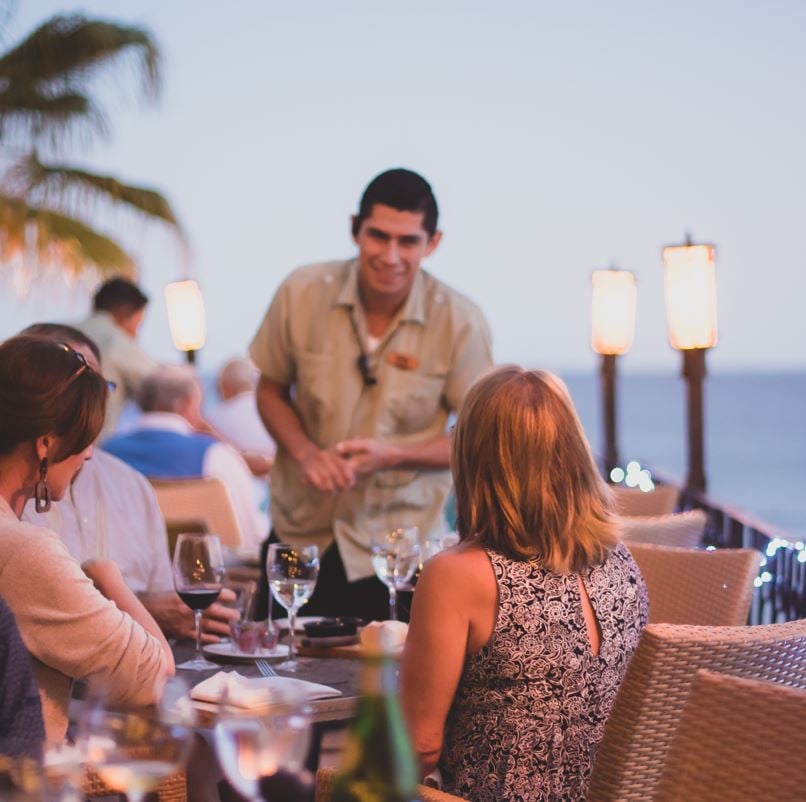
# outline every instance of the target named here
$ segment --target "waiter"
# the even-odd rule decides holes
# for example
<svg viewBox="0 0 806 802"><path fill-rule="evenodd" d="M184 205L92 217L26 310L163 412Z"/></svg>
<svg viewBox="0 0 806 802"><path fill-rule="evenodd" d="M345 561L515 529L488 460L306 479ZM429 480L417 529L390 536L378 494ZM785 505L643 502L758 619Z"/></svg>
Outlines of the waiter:
<svg viewBox="0 0 806 802"><path fill-rule="evenodd" d="M478 306L422 269L420 263L438 247L442 234L437 228L438 209L431 187L421 176L408 170L392 169L376 177L365 190L351 227L358 257L299 267L279 287L249 350L261 373L256 396L259 414L278 446L271 482L273 539L293 545L318 544L322 556L319 582L304 613L386 618L388 590L373 574L370 546L372 533L400 526L418 526L424 536L436 536L444 527L443 506L450 487L448 417L457 410L471 384L492 365L489 328Z"/></svg>

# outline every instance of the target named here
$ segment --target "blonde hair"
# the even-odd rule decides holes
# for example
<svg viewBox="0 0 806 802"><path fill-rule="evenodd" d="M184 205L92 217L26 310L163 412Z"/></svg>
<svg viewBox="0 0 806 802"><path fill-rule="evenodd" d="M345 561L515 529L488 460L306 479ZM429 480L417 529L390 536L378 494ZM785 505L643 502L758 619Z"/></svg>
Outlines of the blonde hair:
<svg viewBox="0 0 806 802"><path fill-rule="evenodd" d="M459 412L452 443L452 469L457 500L458 530L463 539L475 536L483 546L520 560L538 559L548 568L559 573L575 572L603 562L618 537L612 514L612 495L597 470L583 430L565 385L551 373L507 366L486 375L471 388Z"/></svg>

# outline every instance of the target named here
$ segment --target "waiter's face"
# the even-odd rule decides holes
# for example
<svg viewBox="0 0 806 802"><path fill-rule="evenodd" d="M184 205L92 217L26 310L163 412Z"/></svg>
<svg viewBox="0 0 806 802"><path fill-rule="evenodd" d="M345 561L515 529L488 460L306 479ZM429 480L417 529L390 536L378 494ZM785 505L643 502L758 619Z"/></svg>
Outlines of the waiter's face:
<svg viewBox="0 0 806 802"><path fill-rule="evenodd" d="M366 295L402 302L408 296L422 260L431 254L439 243L442 233L438 231L431 237L423 226L424 213L419 212L401 211L382 204L375 204L370 215L363 221L354 239L359 249L359 270L361 287Z"/></svg>

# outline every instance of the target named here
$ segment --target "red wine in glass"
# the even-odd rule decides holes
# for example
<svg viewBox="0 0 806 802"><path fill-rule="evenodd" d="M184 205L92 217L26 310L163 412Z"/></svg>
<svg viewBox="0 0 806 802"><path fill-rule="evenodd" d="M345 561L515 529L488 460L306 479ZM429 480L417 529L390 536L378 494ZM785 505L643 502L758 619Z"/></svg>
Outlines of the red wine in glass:
<svg viewBox="0 0 806 802"><path fill-rule="evenodd" d="M201 619L203 610L213 604L221 592L224 575L224 564L220 540L216 535L206 534L182 534L178 536L173 557L173 574L175 590L182 600L194 613L196 640L196 653L194 658L177 665L177 669L206 670L218 668L217 664L210 662L203 657L201 649Z"/></svg>

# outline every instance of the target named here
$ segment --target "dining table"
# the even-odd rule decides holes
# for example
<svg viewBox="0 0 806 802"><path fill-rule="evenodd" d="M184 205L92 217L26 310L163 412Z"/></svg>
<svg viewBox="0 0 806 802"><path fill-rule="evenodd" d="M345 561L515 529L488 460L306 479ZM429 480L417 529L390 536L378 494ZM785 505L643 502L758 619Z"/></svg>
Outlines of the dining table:
<svg viewBox="0 0 806 802"><path fill-rule="evenodd" d="M298 669L292 672L285 671L278 667L279 659L269 661L278 676L294 678L329 686L341 692L340 696L308 701L313 726L310 752L306 761L306 768L315 773L318 766L324 732L345 728L354 717L358 703L361 659L328 656L328 650L314 650L318 656L304 656L305 648L302 655L298 657ZM215 655L207 653L205 657L221 664L219 669L201 670L177 669L177 675L183 678L191 688L220 671L235 671L245 677L261 677L254 660L229 660L223 655ZM182 640L171 644L175 660L178 664L192 657L195 650L195 643ZM212 726L214 715L207 714L200 717L199 723L202 730Z"/></svg>

